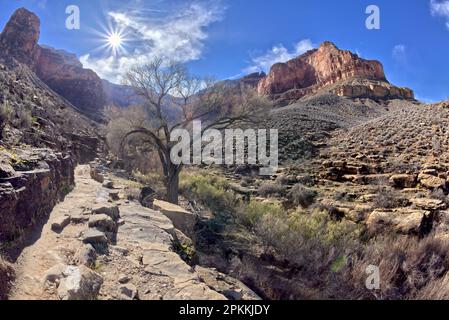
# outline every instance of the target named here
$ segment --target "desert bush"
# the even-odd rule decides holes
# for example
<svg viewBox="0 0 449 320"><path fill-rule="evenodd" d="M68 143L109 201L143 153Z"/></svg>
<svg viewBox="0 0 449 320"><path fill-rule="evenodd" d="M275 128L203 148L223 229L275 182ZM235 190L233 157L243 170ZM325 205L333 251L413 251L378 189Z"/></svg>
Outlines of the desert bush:
<svg viewBox="0 0 449 320"><path fill-rule="evenodd" d="M258 194L261 196L266 197L278 195L279 196L283 194L285 189L282 185L275 183L264 183L266 184L262 184L258 189Z"/></svg>
<svg viewBox="0 0 449 320"><path fill-rule="evenodd" d="M290 180L288 176L284 175L281 175L276 178L275 183L279 185L288 185L290 182Z"/></svg>
<svg viewBox="0 0 449 320"><path fill-rule="evenodd" d="M310 175L306 174L304 175L298 176L298 182L306 186L313 187L316 183L315 178Z"/></svg>
<svg viewBox="0 0 449 320"><path fill-rule="evenodd" d="M242 181L241 182L241 186L243 187L247 187L251 185L253 182L254 184L254 179L251 177L243 177Z"/></svg>
<svg viewBox="0 0 449 320"><path fill-rule="evenodd" d="M16 117L17 119L15 125L16 123L16 126L23 129L27 129L31 127L33 123L33 120L31 112L27 110L19 110L18 112L17 110Z"/></svg>
<svg viewBox="0 0 449 320"><path fill-rule="evenodd" d="M0 126L1 126L5 123L11 120L12 113L13 111L7 101L6 101L1 104L0 105Z"/></svg>
<svg viewBox="0 0 449 320"><path fill-rule="evenodd" d="M294 279L301 279L301 291L295 295L313 299L328 298L338 298L342 287L346 285L342 278L350 269L351 256L359 251L362 245L359 240L363 230L358 226L345 220L339 221L334 221L324 212L316 210L310 214L299 211L290 215L266 214L260 219L255 232L260 238L267 254L271 253L288 262L293 269L297 271Z"/></svg>
<svg viewBox="0 0 449 320"><path fill-rule="evenodd" d="M204 174L194 174L182 173L180 180L180 193L189 198L196 199L213 211L219 212L232 210L236 204L236 200L232 192L228 191L228 184L225 179L210 175Z"/></svg>
<svg viewBox="0 0 449 320"><path fill-rule="evenodd" d="M347 194L349 193L343 190L337 190L334 195L333 198L334 200L341 201L350 201L348 202L354 201L356 197L355 198L353 194Z"/></svg>
<svg viewBox="0 0 449 320"><path fill-rule="evenodd" d="M284 215L284 211L278 204L267 203L256 201L250 201L250 204L243 204L238 208L237 213L238 221L245 226L251 229L255 228L259 222L263 217L268 215L275 217Z"/></svg>
<svg viewBox="0 0 449 320"><path fill-rule="evenodd" d="M448 276L449 266L449 253L447 249L449 240L431 235L422 240L405 237L389 237L371 240L362 253L354 259L351 274L354 290L348 297L354 299L372 299L372 298L388 300L393 299L434 299L449 298ZM363 285L366 279L365 269L369 265L379 266L381 281L380 289L374 292L368 291Z"/></svg>
<svg viewBox="0 0 449 320"><path fill-rule="evenodd" d="M14 278L14 269L6 262L0 257L0 300L3 300L7 298L7 295L9 290L11 286L11 283Z"/></svg>
<svg viewBox="0 0 449 320"><path fill-rule="evenodd" d="M373 204L375 208L382 209L390 209L407 206L409 202L408 200L402 197L401 196L397 191L385 188L379 188L373 201Z"/></svg>
<svg viewBox="0 0 449 320"><path fill-rule="evenodd" d="M313 190L307 188L300 184L296 184L291 190L288 195L288 198L294 203L292 204L303 206L301 207L306 208L310 206L314 203L317 196L317 192Z"/></svg>

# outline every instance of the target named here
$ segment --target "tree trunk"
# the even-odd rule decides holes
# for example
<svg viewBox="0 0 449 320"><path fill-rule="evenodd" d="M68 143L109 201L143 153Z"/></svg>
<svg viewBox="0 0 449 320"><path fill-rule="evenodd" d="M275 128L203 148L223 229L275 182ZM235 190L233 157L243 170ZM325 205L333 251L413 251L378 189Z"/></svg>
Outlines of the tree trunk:
<svg viewBox="0 0 449 320"><path fill-rule="evenodd" d="M168 177L167 178L166 186L167 192L167 201L174 204L178 204L179 192L179 172L175 167L170 169L170 172Z"/></svg>

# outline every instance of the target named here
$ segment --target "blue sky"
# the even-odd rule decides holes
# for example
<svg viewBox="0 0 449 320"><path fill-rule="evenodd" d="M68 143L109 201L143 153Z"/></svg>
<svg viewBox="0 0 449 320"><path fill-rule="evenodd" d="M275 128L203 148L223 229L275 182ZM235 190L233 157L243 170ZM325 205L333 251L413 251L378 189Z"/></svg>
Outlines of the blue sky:
<svg viewBox="0 0 449 320"><path fill-rule="evenodd" d="M338 47L359 53L363 58L380 60L383 64L388 78L394 84L412 88L419 99L432 101L449 98L449 0L341 0L153 0L0 0L0 28L2 28L15 9L23 6L38 14L42 23L40 43L76 53L83 63L104 77L118 82L121 75L132 63L162 53L187 63L194 74L213 76L220 79L235 77L253 70L264 69L272 63L288 59L326 40L333 41ZM381 30L369 30L365 27L366 7L374 3L380 8ZM76 5L80 8L81 30L67 30L65 26L67 5ZM122 31L123 47L114 57L111 48L104 47L107 31Z"/></svg>

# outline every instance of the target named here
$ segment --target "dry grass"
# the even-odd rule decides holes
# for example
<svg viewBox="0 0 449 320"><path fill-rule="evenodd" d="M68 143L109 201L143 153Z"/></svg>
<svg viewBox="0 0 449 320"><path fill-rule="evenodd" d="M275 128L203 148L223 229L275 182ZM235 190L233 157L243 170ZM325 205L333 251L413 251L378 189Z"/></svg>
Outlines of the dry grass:
<svg viewBox="0 0 449 320"><path fill-rule="evenodd" d="M314 203L317 196L318 195L316 191L307 188L300 184L296 184L291 190L288 195L288 197L292 202L294 204L298 206L299 205L304 208L308 208L310 206Z"/></svg>
<svg viewBox="0 0 449 320"><path fill-rule="evenodd" d="M348 276L353 284L353 291L349 293L349 298L356 299L369 299L374 298L387 300L398 299L440 299L449 297L448 277L449 263L448 240L432 235L422 240L412 239L405 237L391 237L372 240L365 249L353 262L354 266ZM363 285L366 279L365 269L369 265L378 266L380 270L381 290L373 291L368 291Z"/></svg>

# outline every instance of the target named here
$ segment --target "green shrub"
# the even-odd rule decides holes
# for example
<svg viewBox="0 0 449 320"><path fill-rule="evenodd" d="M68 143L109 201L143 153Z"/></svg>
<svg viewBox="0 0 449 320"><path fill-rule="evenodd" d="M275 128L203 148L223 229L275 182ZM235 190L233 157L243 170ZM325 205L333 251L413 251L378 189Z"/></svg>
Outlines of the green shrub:
<svg viewBox="0 0 449 320"><path fill-rule="evenodd" d="M236 207L237 202L232 192L228 191L228 185L225 179L210 175L204 174L182 174L180 181L180 193L188 198L192 198L199 201L213 211L217 212L229 211Z"/></svg>
<svg viewBox="0 0 449 320"><path fill-rule="evenodd" d="M273 216L281 216L284 214L284 210L278 205L270 203L265 203L256 201L252 201L248 204L243 204L238 208L237 213L238 219L240 223L249 228L254 228L264 216L268 215Z"/></svg>
<svg viewBox="0 0 449 320"><path fill-rule="evenodd" d="M356 251L359 245L362 229L357 225L346 220L338 221L332 220L325 212L319 211L315 211L310 214L299 211L287 216L267 214L259 220L259 224L256 229L264 244L265 248L273 250L292 263L299 265L306 271L312 274L320 269L324 272L331 270L333 264L339 260L339 266L346 255ZM343 269L340 265L339 269Z"/></svg>

